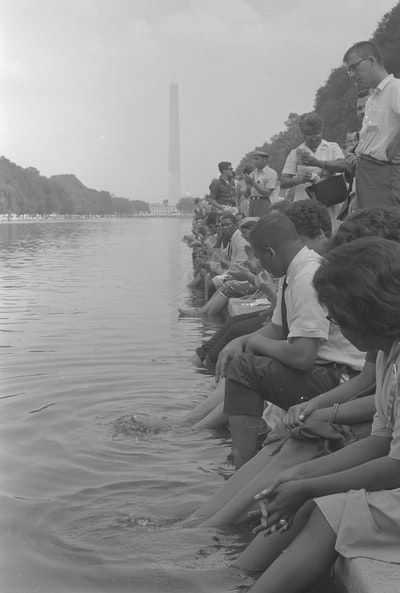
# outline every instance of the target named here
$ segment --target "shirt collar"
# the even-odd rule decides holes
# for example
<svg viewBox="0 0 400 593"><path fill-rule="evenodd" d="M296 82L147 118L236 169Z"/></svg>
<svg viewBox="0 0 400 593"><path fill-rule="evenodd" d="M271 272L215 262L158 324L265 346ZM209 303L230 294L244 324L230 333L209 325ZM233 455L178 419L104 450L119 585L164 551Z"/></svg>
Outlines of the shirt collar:
<svg viewBox="0 0 400 593"><path fill-rule="evenodd" d="M319 255L315 251L311 249L304 245L295 256L290 263L287 269L286 276L289 285L291 276L295 273L299 264L306 258L312 254Z"/></svg>
<svg viewBox="0 0 400 593"><path fill-rule="evenodd" d="M316 150L321 146L325 146L329 145L329 142L323 139L322 138L319 146L318 146ZM304 141L298 148L304 148L310 150L305 143Z"/></svg>
<svg viewBox="0 0 400 593"><path fill-rule="evenodd" d="M387 85L394 77L393 74L390 74L384 78L376 87L370 90L371 95L372 94L375 94L383 91L383 90Z"/></svg>

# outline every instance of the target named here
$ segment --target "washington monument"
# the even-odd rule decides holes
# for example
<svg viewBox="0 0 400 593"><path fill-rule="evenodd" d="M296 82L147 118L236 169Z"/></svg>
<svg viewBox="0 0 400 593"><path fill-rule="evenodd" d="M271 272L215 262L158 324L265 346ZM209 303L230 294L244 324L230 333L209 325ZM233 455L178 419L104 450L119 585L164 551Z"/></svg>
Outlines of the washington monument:
<svg viewBox="0 0 400 593"><path fill-rule="evenodd" d="M181 197L180 163L180 148L179 125L179 110L178 89L178 85L175 81L170 84L169 103L169 178L168 199L170 204L176 204Z"/></svg>

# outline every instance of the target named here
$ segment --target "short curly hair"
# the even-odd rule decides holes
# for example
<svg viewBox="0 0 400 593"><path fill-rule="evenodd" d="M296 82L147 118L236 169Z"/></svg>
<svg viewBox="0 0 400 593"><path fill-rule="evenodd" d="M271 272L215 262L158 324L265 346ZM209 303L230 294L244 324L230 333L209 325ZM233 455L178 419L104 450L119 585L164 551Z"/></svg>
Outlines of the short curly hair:
<svg viewBox="0 0 400 593"><path fill-rule="evenodd" d="M300 131L304 134L318 134L322 132L324 125L324 121L321 115L316 112L308 112L310 113L305 113L300 116L298 124Z"/></svg>
<svg viewBox="0 0 400 593"><path fill-rule="evenodd" d="M322 204L315 200L306 199L291 203L289 208L284 211L285 215L292 220L299 234L307 237L313 239L319 236L322 231L326 237L330 237L332 233L332 222L327 208Z"/></svg>
<svg viewBox="0 0 400 593"><path fill-rule="evenodd" d="M398 338L400 334L400 244L383 238L370 236L357 239L343 244L327 253L320 267L315 274L313 282L319 301L342 328L347 328L359 333L367 333L384 338Z"/></svg>
<svg viewBox="0 0 400 593"><path fill-rule="evenodd" d="M379 208L367 208L359 210L348 216L343 222L332 239L330 247L333 248L361 237L370 236L379 236L392 241L400 242L400 211L398 208L384 207Z"/></svg>

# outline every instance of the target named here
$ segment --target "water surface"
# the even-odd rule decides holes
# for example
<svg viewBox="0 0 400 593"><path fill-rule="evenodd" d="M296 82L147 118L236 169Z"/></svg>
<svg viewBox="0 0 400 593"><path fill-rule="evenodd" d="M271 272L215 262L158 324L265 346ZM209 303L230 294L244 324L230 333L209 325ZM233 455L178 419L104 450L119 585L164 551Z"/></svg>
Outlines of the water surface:
<svg viewBox="0 0 400 593"><path fill-rule="evenodd" d="M183 528L182 521L222 483L222 478L207 469L225 459L230 447L225 435L194 431L180 423L183 415L209 392L211 379L190 361L195 348L215 327L195 319L178 319L177 305L192 305L194 297L186 287L191 275L191 254L180 238L190 230L190 219L150 219L96 220L44 223L4 224L0 226L1 274L0 298L1 470L1 563L0 592L5 593L204 593L246 590L252 579L234 567L234 560L250 536L246 530L226 529Z"/></svg>

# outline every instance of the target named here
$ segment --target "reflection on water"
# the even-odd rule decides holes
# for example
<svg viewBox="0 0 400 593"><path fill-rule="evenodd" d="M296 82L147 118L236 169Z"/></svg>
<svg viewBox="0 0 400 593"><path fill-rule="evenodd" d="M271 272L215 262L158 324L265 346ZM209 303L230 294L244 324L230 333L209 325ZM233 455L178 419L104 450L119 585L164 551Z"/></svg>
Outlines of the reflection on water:
<svg viewBox="0 0 400 593"><path fill-rule="evenodd" d="M177 306L186 300L189 307L195 298L185 287L191 273L190 251L179 240L189 229L189 220L161 219L129 219L0 225L0 242L2 282L0 289L1 441L1 562L0 591L6 593L38 592L43 593L168 593L241 591L251 580L234 567L233 560L250 536L246 530L184 529L181 523L222 481L214 472L204 472L204 468L225 459L229 445L224 435L190 431L181 419L209 391L211 378L194 367L190 359L196 345L216 327L195 319L178 320Z"/></svg>

